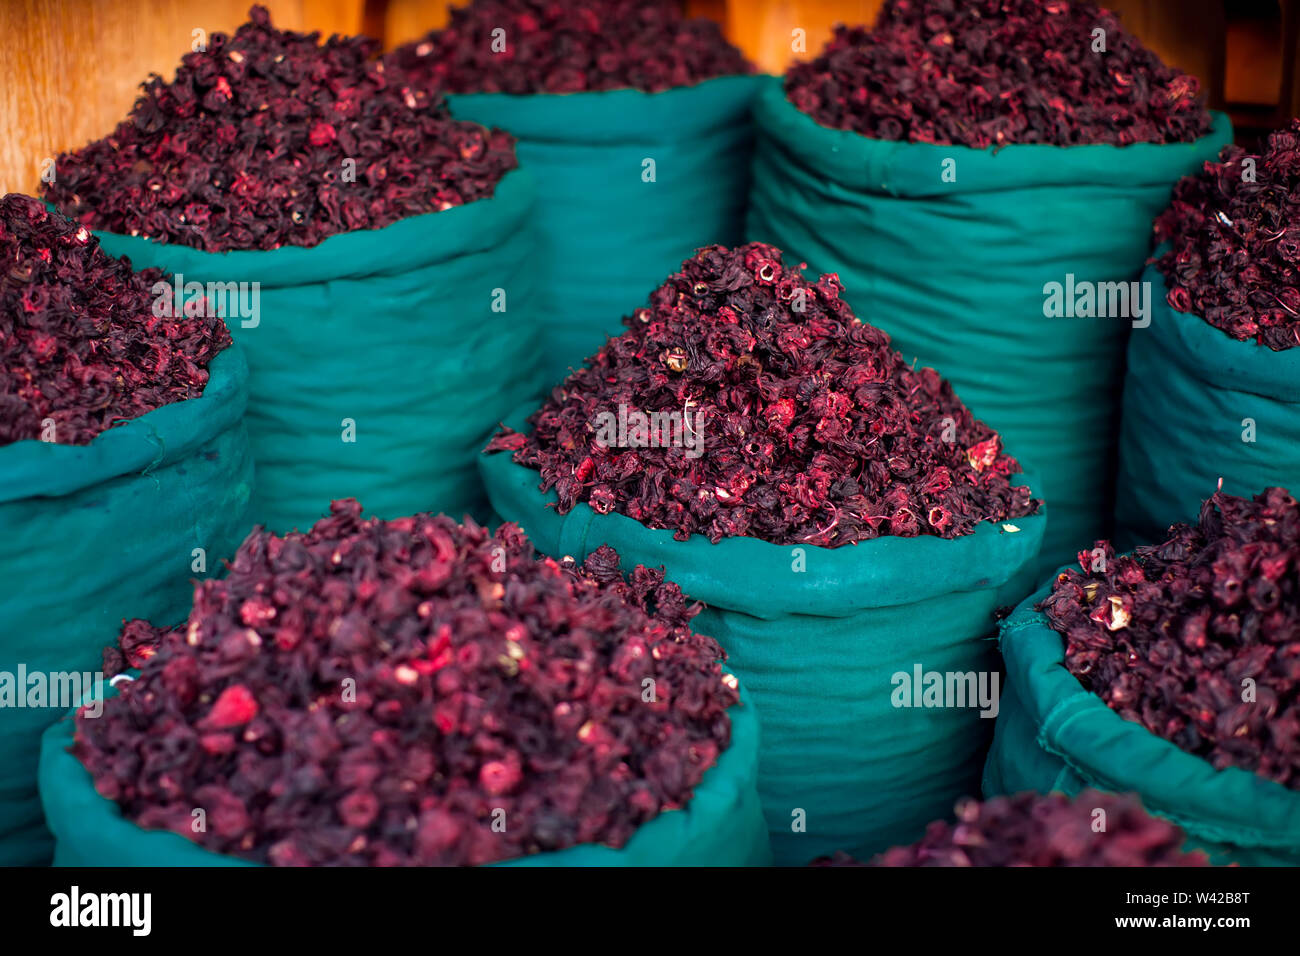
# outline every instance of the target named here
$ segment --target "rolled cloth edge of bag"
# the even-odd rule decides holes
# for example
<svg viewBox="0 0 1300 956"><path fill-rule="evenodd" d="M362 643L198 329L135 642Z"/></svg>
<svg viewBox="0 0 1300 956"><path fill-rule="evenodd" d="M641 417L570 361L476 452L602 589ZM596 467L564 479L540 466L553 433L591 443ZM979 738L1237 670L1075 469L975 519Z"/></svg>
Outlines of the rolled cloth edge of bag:
<svg viewBox="0 0 1300 956"><path fill-rule="evenodd" d="M1237 340L1208 322L1200 314L1176 312L1167 302L1168 284L1162 272L1151 262L1142 276L1160 296L1152 296L1151 331L1167 356L1192 376L1214 388L1234 392L1262 395L1283 402L1300 403L1300 347L1277 352L1252 340ZM1168 250L1170 244L1163 244L1153 255L1158 257ZM1138 328L1131 333L1135 337L1149 330ZM1129 348L1137 347L1131 337Z"/></svg>
<svg viewBox="0 0 1300 956"><path fill-rule="evenodd" d="M98 794L89 771L68 749L75 736L74 709L42 733L38 774L39 791L48 826L58 844L64 840L58 831L65 820L77 819L77 831L92 830L101 844L135 847L136 852L163 858L163 866L202 866L259 867L263 864L215 852L167 830L146 830L124 817L117 803ZM653 853L654 845L672 840L671 831L678 830L677 841L695 838L691 831L716 830L716 821L703 821L690 815L697 794L704 790L706 802L713 797L725 797L738 784L743 787L756 781L760 730L752 699L742 683L739 702L728 709L732 732L730 742L693 790L691 798L681 809L664 811L639 827L624 846L618 849L596 844L580 844L560 850L494 862L487 866L588 866L617 865L629 854ZM105 698L116 695L116 687L106 688ZM82 861L78 865L123 865L114 863L89 864ZM761 837L766 841L766 827L761 828Z"/></svg>
<svg viewBox="0 0 1300 956"><path fill-rule="evenodd" d="M1013 580L1021 569L1036 560L1046 524L1047 503L1034 515L978 525L973 533L953 540L924 535L909 538L885 536L834 549L800 544L778 545L752 537L728 537L713 545L705 535L693 534L686 542L675 539L673 530L648 528L636 520L615 512L599 516L584 502L562 517L555 509L556 491L539 492L540 473L514 461L510 451L480 455L480 471L495 513L510 521L513 515L529 515L519 522L538 549L555 556L572 555L579 562L603 543L616 548L626 572L631 562L667 568L668 576L690 598L718 608L734 610L767 620L791 613L842 618L870 608L907 605L949 593L999 587ZM521 433L530 430L525 420L535 406L518 409L505 423ZM791 574L792 550L803 549L807 573ZM1037 486L1037 476L1026 469L1022 481L1032 489ZM778 573L786 583L778 594L768 585ZM1020 529L1012 534L1002 529L1007 523Z"/></svg>
<svg viewBox="0 0 1300 956"><path fill-rule="evenodd" d="M518 138L537 142L601 146L612 146L671 142L711 130L735 116L748 120L751 103L761 87L762 75L742 74L710 78L694 85L653 92L630 89L565 93L510 94L497 92L449 93L445 95L453 116L504 129Z"/></svg>
<svg viewBox="0 0 1300 956"><path fill-rule="evenodd" d="M242 350L235 342L211 359L208 380L200 396L163 405L122 425L107 429L85 445L67 445L28 439L0 447L0 504L34 498L54 498L71 494L118 477L142 473L180 461L216 436L239 424L247 407L249 370Z"/></svg>
<svg viewBox="0 0 1300 956"><path fill-rule="evenodd" d="M1146 808L1179 824L1190 835L1250 847L1300 848L1300 793L1240 768L1215 769L1208 761L1184 751L1110 709L1100 697L1086 689L1064 666L1065 640L1034 607L1050 593L1055 574L1048 583L1022 602L1000 627L998 642L1007 667L1007 681L1016 684L1018 700L1035 728L1038 746L1061 761L1087 785L1111 792L1138 792Z"/></svg>
<svg viewBox="0 0 1300 956"><path fill-rule="evenodd" d="M1171 184L1218 155L1221 148L1232 142L1231 121L1226 114L1211 110L1213 124L1209 133L1192 143L1057 146L1044 144L1013 144L981 150L966 146L876 140L856 132L825 127L790 103L779 77L765 84L754 103L755 122L763 148L778 147L804 166L850 188L896 196L927 197L1051 186L1107 185L1136 188L1146 185ZM957 160L957 181L944 183L938 173L946 159Z"/></svg>
<svg viewBox="0 0 1300 956"><path fill-rule="evenodd" d="M210 252L172 243L96 230L92 231L108 255L129 258L135 268L156 267L194 279L257 282L271 289L405 273L414 269L492 249L521 227L536 201L536 183L530 172L518 167L507 172L497 184L492 195L444 210L406 217L379 229L362 229L333 234L312 247L285 245L274 249Z"/></svg>

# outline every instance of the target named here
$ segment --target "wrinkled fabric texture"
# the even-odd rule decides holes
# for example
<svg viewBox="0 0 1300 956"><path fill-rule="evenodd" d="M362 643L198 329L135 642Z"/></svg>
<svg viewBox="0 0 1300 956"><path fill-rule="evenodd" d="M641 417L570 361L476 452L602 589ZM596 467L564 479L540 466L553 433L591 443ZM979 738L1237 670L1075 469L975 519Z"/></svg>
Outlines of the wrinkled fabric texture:
<svg viewBox="0 0 1300 956"><path fill-rule="evenodd" d="M1045 616L1033 608L1050 593L1051 582L1023 602L1001 626L999 641L1008 674L995 736L984 770L983 791L985 798L1031 790L1045 793L1057 789L1072 797L1085 788L1137 793L1148 811L1166 817L1186 830L1190 849L1205 849L1214 864L1300 865L1300 794L1237 767L1219 771L1205 760L1185 752L1111 710L1099 697L1086 690L1064 666L1064 638L1049 626Z"/></svg>
<svg viewBox="0 0 1300 956"><path fill-rule="evenodd" d="M756 790L759 725L751 697L742 685L740 703L728 711L732 724L731 744L705 774L685 808L665 812L643 825L621 849L587 844L488 865L591 867L649 866L765 866L771 864L771 853ZM55 866L257 866L252 862L211 852L175 833L145 830L123 817L117 804L98 795L89 772L68 750L74 740L71 716L49 727L43 738L40 757L41 797L56 841Z"/></svg>
<svg viewBox="0 0 1300 956"><path fill-rule="evenodd" d="M535 241L528 224L535 188L529 175L516 169L504 176L492 198L403 220L385 228L334 235L314 247L214 253L97 232L106 253L129 256L136 267L160 266L193 282L260 282L260 316L255 328L227 316L232 336L245 348L251 370L248 428L260 476L250 517L277 533L307 528L327 512L330 500L356 496L375 517L392 518L422 511L483 517L483 500L474 467L474 456L499 419L525 397L542 393L533 310ZM350 423L356 441L343 440Z"/></svg>
<svg viewBox="0 0 1300 956"><path fill-rule="evenodd" d="M557 384L604 344L605 337L622 331L621 318L647 302L650 292L699 247L715 243L732 246L741 240L752 144L750 105L758 81L752 75L715 78L694 86L653 93L631 90L522 96L490 93L448 95L453 116L507 129L516 137L521 166L534 174L540 187L535 221L539 235L539 306L547 386ZM654 181L647 183L647 160L653 160Z"/></svg>
<svg viewBox="0 0 1300 956"><path fill-rule="evenodd" d="M192 600L193 580L219 574L250 528L247 513L253 485L253 463L242 419L247 401L248 369L237 345L216 356L202 397L166 405L101 434L84 447L27 440L0 447L0 566L9 585L0 595L0 672L16 676L21 664L27 673L100 672L103 648L115 644L124 619L142 617L173 623L183 620ZM53 849L37 793L37 768L41 733L58 719L70 702L61 699L41 708L0 706L0 865L48 864ZM196 571L197 548L203 549L203 571Z"/></svg>
<svg viewBox="0 0 1300 956"><path fill-rule="evenodd" d="M521 525L542 553L581 560L604 543L617 549L626 571L637 564L663 568L688 597L708 605L692 626L720 641L731 668L754 696L762 726L758 787L777 865L797 865L842 849L860 858L919 837L930 820L950 813L955 799L978 792L980 767L995 721L978 716L978 708L893 707L894 675L921 666L924 671L989 673L999 669L993 639L995 608L1014 603L1028 591L1046 519L1043 514L1017 519L1014 525L982 524L974 534L958 539L884 537L837 549L777 545L751 538L726 538L716 545L700 534L679 542L669 530L652 530L621 514L598 515L584 503L562 517L554 510L555 492L540 493L538 472L514 463L506 453L481 458L485 485L496 513ZM519 410L506 424L526 431L526 410ZM1036 478L1024 478L1036 492Z"/></svg>
<svg viewBox="0 0 1300 956"><path fill-rule="evenodd" d="M1280 486L1300 495L1300 349L1276 352L1253 341L1237 341L1195 315L1175 312L1166 301L1167 284L1153 265L1143 277L1153 288L1154 307L1151 327L1133 332L1128 349L1116 493L1116 547L1122 550L1163 541L1170 524L1196 521L1202 501L1214 493L1222 477L1224 492L1249 498L1267 487ZM1254 441L1245 440L1253 423Z"/></svg>
<svg viewBox="0 0 1300 956"><path fill-rule="evenodd" d="M1167 205L1174 182L1196 171L1232 139L1228 118L1217 114L1213 133L1192 144L1066 147L1015 144L999 150L882 141L821 126L788 102L778 80L771 80L755 101L756 146L746 239L773 243L819 272L836 272L845 286L844 296L862 319L888 332L903 356L940 371L975 415L1001 433L1007 447L1041 468L1042 492L1052 509L1039 570L1042 574L1107 532L1113 506L1111 491L1125 342L1132 321L1122 318L1046 318L1044 312L1046 283L1132 281L1138 278L1148 251L1152 220Z"/></svg>

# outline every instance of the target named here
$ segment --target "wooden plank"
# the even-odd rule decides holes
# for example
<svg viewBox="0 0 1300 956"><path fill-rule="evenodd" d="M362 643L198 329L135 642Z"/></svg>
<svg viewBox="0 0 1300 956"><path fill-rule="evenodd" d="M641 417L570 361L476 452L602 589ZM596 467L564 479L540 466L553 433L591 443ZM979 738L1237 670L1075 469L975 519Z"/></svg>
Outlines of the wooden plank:
<svg viewBox="0 0 1300 956"><path fill-rule="evenodd" d="M151 0L146 5L130 0L5 0L0 6L0 112L6 119L4 136L0 136L0 193L11 191L36 192L43 163L64 150L77 147L111 132L125 116L138 95L138 86L152 71L171 78L182 55L191 48L194 30L231 32L246 19L251 0ZM359 27L364 0L265 0L276 26L295 30L318 29L324 33L353 32Z"/></svg>
<svg viewBox="0 0 1300 956"><path fill-rule="evenodd" d="M830 37L832 27L840 22L852 25L873 23L884 0L728 0L725 28L728 38L752 59L762 72L782 74L792 61L816 56ZM796 30L802 31L802 50L796 49Z"/></svg>
<svg viewBox="0 0 1300 956"><path fill-rule="evenodd" d="M1119 15L1123 25L1166 62L1198 77L1209 98L1211 107L1220 108L1224 101L1225 25L1224 0L1108 0L1103 4Z"/></svg>
<svg viewBox="0 0 1300 956"><path fill-rule="evenodd" d="M383 43L388 50L424 36L432 30L441 28L448 23L450 7L464 4L453 4L436 0L387 0Z"/></svg>

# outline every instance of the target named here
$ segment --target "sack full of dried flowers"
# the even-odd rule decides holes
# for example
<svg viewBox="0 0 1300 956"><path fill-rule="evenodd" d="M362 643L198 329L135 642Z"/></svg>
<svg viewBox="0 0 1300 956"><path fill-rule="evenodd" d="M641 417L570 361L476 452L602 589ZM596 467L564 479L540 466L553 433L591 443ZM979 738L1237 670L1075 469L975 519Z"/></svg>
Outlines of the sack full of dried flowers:
<svg viewBox="0 0 1300 956"><path fill-rule="evenodd" d="M755 697L762 726L759 786L777 865L797 865L846 846L865 856L917 836L959 796L978 793L980 767L997 712L996 693L982 714L977 698L1000 669L992 637L995 609L1015 599L1018 573L1032 567L1046 518L1041 514L1016 519L1013 525L985 524L961 539L883 537L840 548L780 545L748 537L727 537L715 544L699 533L678 541L671 530L654 530L620 513L599 514L583 503L564 515L555 513L555 492L539 493L537 472L499 455L485 457L482 468L494 509L525 527L543 553L579 559L607 543L631 562L664 567L690 599L705 603L695 627L719 642L728 655L728 663ZM954 707L948 699L926 699L922 684L956 674L971 698ZM523 428L522 415L510 420Z"/></svg>
<svg viewBox="0 0 1300 956"><path fill-rule="evenodd" d="M151 78L128 118L113 134L60 158L45 197L98 234L106 251L177 274L174 298L203 294L243 347L250 367L248 427L259 476L250 518L275 530L310 526L328 500L356 494L381 516L434 508L460 516L483 505L472 459L481 439L518 400L541 391L531 302L536 254L529 219L536 194L530 176L519 168L510 134L454 119L440 97L422 92L377 58L375 41L276 30L259 6L235 34L213 33L205 48L185 55L174 79Z"/></svg>
<svg viewBox="0 0 1300 956"><path fill-rule="evenodd" d="M210 253L131 237L97 233L105 249L204 283L229 283L258 292L259 314L252 319L227 318L232 335L244 348L250 367L248 427L259 476L249 519L278 531L308 527L320 514L320 502L355 493L379 516L395 516L432 506L451 514L480 513L485 505L473 464L483 438L514 403L541 390L529 304L532 287L532 237L524 228L534 188L525 171L515 170L504 179L492 198L399 222L380 230L339 234L310 249L287 247L265 252ZM505 311L493 311L493 300L506 303Z"/></svg>
<svg viewBox="0 0 1300 956"><path fill-rule="evenodd" d="M906 356L940 371L979 417L997 426L1009 445L1040 469L1043 493L1052 510L1039 571L1043 575L1067 559L1077 544L1105 534L1113 509L1112 482L1125 342L1129 328L1149 317L1149 300L1136 285L1148 250L1150 223L1167 203L1172 185L1215 155L1232 137L1226 116L1209 114L1197 99L1195 79L1168 69L1092 3L890 1L874 30L842 27L823 54L770 83L755 103L757 139L746 239L773 243L842 279L850 303L869 314ZM1097 29L1104 33L1104 52L1095 49Z"/></svg>
<svg viewBox="0 0 1300 956"><path fill-rule="evenodd" d="M36 198L10 195L0 204L0 386L0 565L7 585L0 592L0 866L48 863L53 846L35 789L40 734L100 679L100 650L127 618L145 615L172 622L185 614L194 579L217 573L246 531L254 467L243 422L249 373L243 356L218 319L154 314L153 283L172 278L156 271L139 273L102 252L89 231L47 211Z"/></svg>
<svg viewBox="0 0 1300 956"><path fill-rule="evenodd" d="M544 554L579 558L609 543L630 562L666 567L690 598L706 603L699 627L718 641L757 702L763 731L759 786L777 863L798 863L845 846L875 850L914 836L959 796L973 793L996 711L997 660L991 640L995 609L1026 594L1046 519L1034 484L988 425L975 419L934 369L915 369L890 347L888 336L853 315L833 275L812 281L772 247L756 243L732 249L714 246L701 250L650 294L650 306L626 315L624 334L611 339L541 405L521 407L492 441L480 467L496 512L525 526ZM934 696L935 679L953 694Z"/></svg>
<svg viewBox="0 0 1300 956"><path fill-rule="evenodd" d="M175 629L130 621L105 656L106 672L135 667L134 679L114 689L97 716L84 708L46 732L41 763L41 794L57 844L57 865L293 866L492 865L559 866L766 866L772 858L757 793L758 723L752 700L725 668L716 642L690 628L697 610L659 570L638 568L625 578L609 548L578 564L540 557L520 530L505 524L495 532L426 513L385 522L362 518L358 501L340 501L307 533L279 537L255 530L238 550L227 577L196 588L190 617Z"/></svg>
<svg viewBox="0 0 1300 956"><path fill-rule="evenodd" d="M1239 496L1270 485L1300 488L1300 350L1274 351L1253 341L1235 341L1197 316L1178 313L1167 303L1166 282L1153 265L1143 278L1155 289L1151 327L1133 331L1128 350L1116 486L1115 541L1121 550L1163 537L1170 525L1194 517L1206 492L1223 479L1223 490Z"/></svg>
<svg viewBox="0 0 1300 956"><path fill-rule="evenodd" d="M1156 240L1161 242L1144 279L1154 291L1151 327L1133 331L1128 350L1116 496L1116 539L1121 549L1161 537L1169 525L1193 516L1205 491L1222 478L1225 491L1243 495L1271 485L1300 488L1300 237L1294 235L1300 202L1300 120L1272 134L1259 154L1232 145L1196 175L1185 178L1176 186L1172 203L1156 222Z"/></svg>
<svg viewBox="0 0 1300 956"><path fill-rule="evenodd" d="M757 86L752 67L711 20L683 16L680 4L666 0L597 0L560 4L529 0L480 0L452 10L449 26L398 49L387 57L429 88L445 91L454 116L507 129L515 136L521 164L536 176L540 189L534 222L539 232L540 309L546 378L557 382L618 328L618 316L697 247L716 242L730 245L741 238L752 144L750 105Z"/></svg>
<svg viewBox="0 0 1300 956"><path fill-rule="evenodd" d="M1218 493L1204 503L1197 523L1170 528L1162 542L1121 556L1105 541L1079 555L1079 566L1064 568L1002 623L999 642L1008 672L995 734L983 777L986 798L1028 790L1076 793L1088 787L1138 794L1147 810L1172 820L1217 863L1300 865L1300 777L1295 753L1300 730L1297 664L1295 569L1300 511L1284 489L1272 488L1250 500Z"/></svg>

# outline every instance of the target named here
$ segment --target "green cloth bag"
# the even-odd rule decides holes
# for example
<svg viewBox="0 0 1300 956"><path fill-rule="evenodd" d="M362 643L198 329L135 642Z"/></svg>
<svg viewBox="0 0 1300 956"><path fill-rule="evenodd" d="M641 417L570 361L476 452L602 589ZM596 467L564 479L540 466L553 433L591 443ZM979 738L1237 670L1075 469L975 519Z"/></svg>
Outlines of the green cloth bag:
<svg viewBox="0 0 1300 956"><path fill-rule="evenodd" d="M1127 318L1045 318L1046 283L1131 281L1138 279L1149 248L1152 219L1167 206L1173 183L1214 157L1231 139L1230 122L1216 114L1213 132L1193 144L1068 147L1013 145L998 150L884 141L822 126L788 102L778 80L771 82L755 102L757 138L746 238L772 243L819 272L837 272L859 317L887 332L903 355L940 371L975 415L1000 432L1006 444L1041 469L1042 490L1052 509L1040 564L1040 577L1107 532L1113 508L1112 487ZM943 181L945 168L955 172L956 182Z"/></svg>
<svg viewBox="0 0 1300 956"><path fill-rule="evenodd" d="M1131 335L1124 392L1116 499L1116 546L1123 550L1164 540L1170 524L1197 520L1203 500L1215 492L1221 477L1225 492L1248 498L1270 486L1282 486L1300 495L1300 348L1277 353L1254 342L1237 341L1199 317L1175 312L1166 301L1167 284L1158 269L1151 265L1144 276L1154 291L1152 325ZM1251 422L1255 440L1246 442Z"/></svg>
<svg viewBox="0 0 1300 956"><path fill-rule="evenodd" d="M682 809L665 812L643 825L621 849L587 843L559 851L503 861L492 866L634 867L639 866L766 866L771 864L771 852L756 790L760 725L748 692L742 687L740 704L731 708L732 740ZM54 860L56 866L258 866L239 858L216 854L172 832L144 830L122 816L119 805L97 794L91 775L70 751L75 728L70 716L48 728L41 743L40 784L47 819L57 841Z"/></svg>
<svg viewBox="0 0 1300 956"><path fill-rule="evenodd" d="M958 539L884 537L836 549L776 545L748 537L727 538L715 545L701 534L679 542L670 530L653 530L621 514L598 515L584 503L562 517L555 511L555 492L539 492L539 474L501 453L480 459L485 483L496 513L522 526L541 553L581 560L604 543L616 548L626 572L637 564L663 568L690 598L707 604L692 626L716 639L728 654L728 665L754 696L763 727L758 786L777 864L796 865L841 849L860 857L919 837L930 820L950 814L955 799L978 793L980 766L994 728L975 708L894 707L894 675L922 672L993 674L999 669L993 638L995 608L1012 604L1027 592L1047 518L1042 514L1015 520L1014 525L981 524L974 534ZM507 423L523 432L527 412L520 410Z"/></svg>
<svg viewBox="0 0 1300 956"><path fill-rule="evenodd" d="M36 791L40 735L70 706L68 700L26 698L24 686L17 686L20 668L29 675L100 674L103 648L115 644L124 619L183 620L193 598L192 578L217 574L250 529L247 514L253 479L253 463L242 418L246 406L248 369L237 345L214 357L203 396L164 406L105 432L83 447L27 440L0 447L0 574L8 584L0 594L0 854L0 865L48 864L53 848ZM15 706L14 692L26 702L45 706ZM202 565L193 549L203 548Z"/></svg>
<svg viewBox="0 0 1300 956"><path fill-rule="evenodd" d="M629 90L526 96L490 93L448 95L453 116L506 129L517 137L521 164L538 178L539 194L535 223L539 233L540 299L545 374L548 384L558 383L603 345L606 336L622 332L621 318L648 301L648 295L700 247L716 243L732 246L741 239L752 146L751 100L759 82L755 76L730 76L656 93ZM654 182L643 180L650 175L644 161L654 160Z"/></svg>
<svg viewBox="0 0 1300 956"><path fill-rule="evenodd" d="M1300 793L1235 767L1217 772L1209 762L1185 752L1114 712L1096 695L1086 690L1064 666L1064 640L1033 607L1050 593L1051 582L1023 602L1001 626L1000 645L1008 673L994 740L984 771L983 789L985 798L1026 791L1060 791L1072 797L1085 788L1137 793L1147 810L1169 819L1184 829L1192 846L1206 850L1215 864L1300 865Z"/></svg>
<svg viewBox="0 0 1300 956"><path fill-rule="evenodd" d="M513 170L500 181L493 197L450 209L401 220L385 228L333 235L316 246L217 254L130 237L97 232L106 253L129 256L135 267L158 266L194 282L260 282L260 308L255 327L226 314L232 335L244 346L251 370L248 427L259 478L250 518L277 533L307 528L327 512L331 500L355 496L372 515L389 519L421 511L485 515L473 459L486 436L517 402L545 391L538 369L533 297L535 242L527 227L535 186L525 171ZM492 311L502 289L506 311ZM345 435L345 421L354 423L354 434Z"/></svg>

